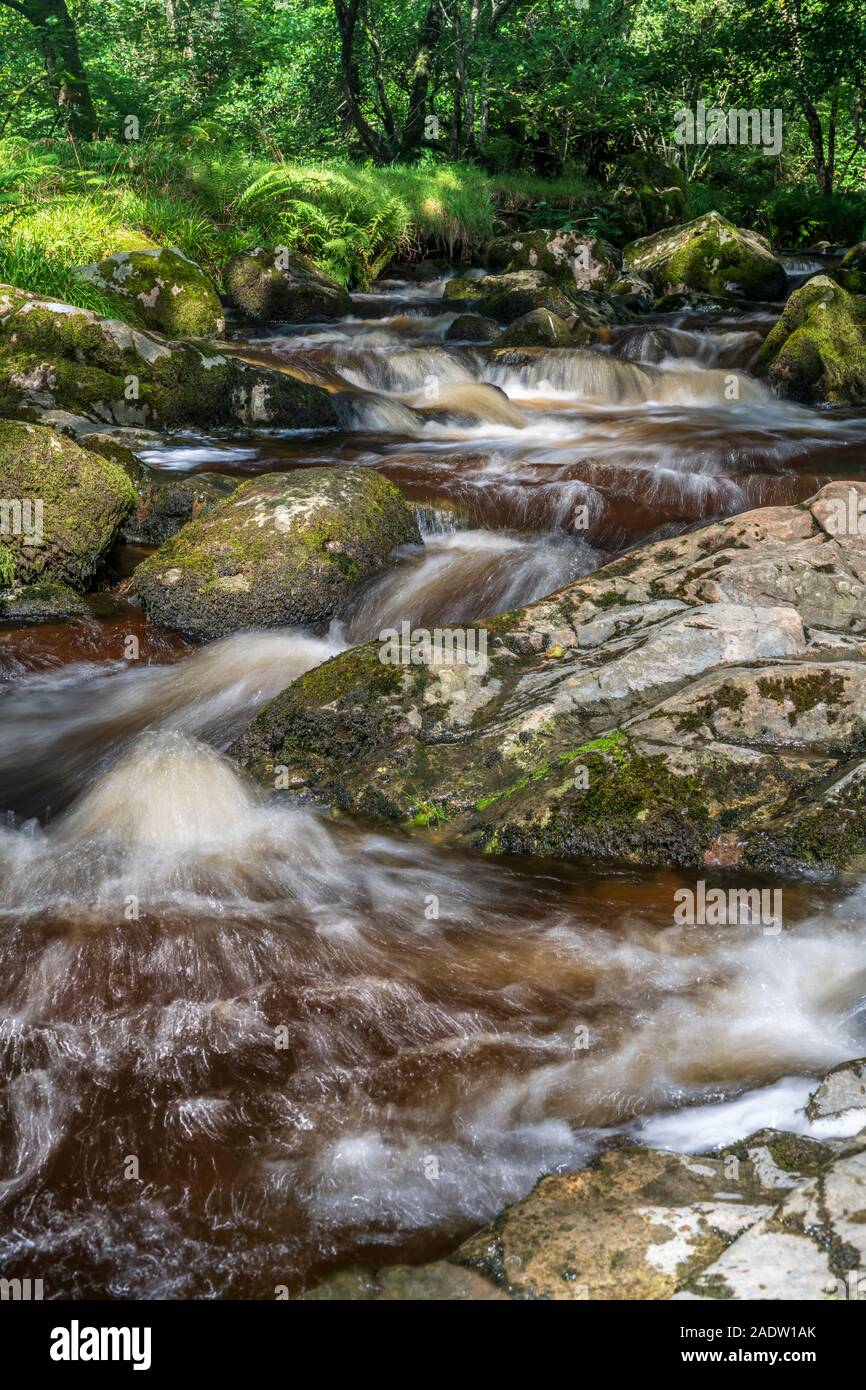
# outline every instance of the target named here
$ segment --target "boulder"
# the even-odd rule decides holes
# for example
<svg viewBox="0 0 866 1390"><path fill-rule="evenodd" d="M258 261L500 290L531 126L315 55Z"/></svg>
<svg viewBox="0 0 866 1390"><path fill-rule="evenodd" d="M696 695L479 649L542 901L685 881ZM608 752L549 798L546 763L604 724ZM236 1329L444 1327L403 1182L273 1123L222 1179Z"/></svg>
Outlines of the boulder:
<svg viewBox="0 0 866 1390"><path fill-rule="evenodd" d="M4 549L12 556L14 574L5 566L7 585L19 589L42 585L64 585L76 590L85 590L136 498L132 485L124 470L46 427L10 420L0 420L0 490L3 500L2 532Z"/></svg>
<svg viewBox="0 0 866 1390"><path fill-rule="evenodd" d="M866 297L851 294L827 276L815 277L792 293L779 319L769 333L757 356L754 369L758 376L766 378L781 395L806 404L866 405Z"/></svg>
<svg viewBox="0 0 866 1390"><path fill-rule="evenodd" d="M476 304L479 313L507 325L536 309L546 309L561 318L567 318L574 307L564 288L555 284L544 271L526 270L493 277L486 277L478 283L481 292Z"/></svg>
<svg viewBox="0 0 866 1390"><path fill-rule="evenodd" d="M73 434L93 432L93 424L168 428L197 424L209 426L233 422L301 428L333 427L338 422L327 392L287 374L248 364L236 357L188 342L175 341L84 309L32 295L11 287L0 286L0 414L48 423Z"/></svg>
<svg viewBox="0 0 866 1390"><path fill-rule="evenodd" d="M495 339L494 347L556 347L573 345L571 330L567 322L546 308L534 310L516 320Z"/></svg>
<svg viewBox="0 0 866 1390"><path fill-rule="evenodd" d="M860 1128L866 1128L866 1058L860 1058L840 1065L825 1075L820 1085L810 1098L807 1108L808 1119L814 1121L850 1115Z"/></svg>
<svg viewBox="0 0 866 1390"><path fill-rule="evenodd" d="M500 332L499 325L493 320L474 314L459 314L449 326L445 334L446 341L457 342L470 342L489 343L498 336Z"/></svg>
<svg viewBox="0 0 866 1390"><path fill-rule="evenodd" d="M844 289L854 294L866 294L866 240L856 245L848 250L833 273L833 277Z"/></svg>
<svg viewBox="0 0 866 1390"><path fill-rule="evenodd" d="M76 272L78 278L96 287L116 306L119 317L176 339L221 336L225 330L225 320L219 297L213 284L201 268L174 247L131 250L117 250L96 263L79 268Z"/></svg>
<svg viewBox="0 0 866 1390"><path fill-rule="evenodd" d="M517 234L511 238L512 254L506 266L506 271L537 270L545 272L553 282L583 290L603 290L619 276L622 258L621 254L611 245L598 237L565 231L553 232L541 230Z"/></svg>
<svg viewBox="0 0 866 1390"><path fill-rule="evenodd" d="M307 323L342 317L352 312L352 301L346 289L337 281L323 272L304 256L282 249L257 248L232 255L224 271L224 282L230 302L244 318L255 321L272 321Z"/></svg>
<svg viewBox="0 0 866 1390"><path fill-rule="evenodd" d="M211 511L186 525L134 571L133 586L151 621L169 626L192 638L214 639L242 629L321 623L332 617L348 593L361 581L385 567L395 546L420 540L414 513L395 486L370 469L310 468L287 474L268 474L245 483Z"/></svg>
<svg viewBox="0 0 866 1390"><path fill-rule="evenodd" d="M835 483L804 505L762 509L636 550L539 603L459 629L453 661L430 655L404 661L376 642L342 654L298 681L261 711L232 750L243 766L272 786L274 763L286 764L322 801L354 814L389 818L462 849L571 859L703 867L720 859L760 867L784 846L789 870L833 872L858 862L866 852L866 799L855 776L825 834L793 833L804 805L838 794L839 778L863 765L866 628L866 537L837 522L851 511L851 496L866 510L866 485Z"/></svg>
<svg viewBox="0 0 866 1390"><path fill-rule="evenodd" d="M783 298L788 285L783 265L768 251L765 242L754 233L738 228L714 211L689 222L638 240L626 246L623 255L624 270L636 272L651 282L660 294L692 290L730 295L747 300L774 300Z"/></svg>

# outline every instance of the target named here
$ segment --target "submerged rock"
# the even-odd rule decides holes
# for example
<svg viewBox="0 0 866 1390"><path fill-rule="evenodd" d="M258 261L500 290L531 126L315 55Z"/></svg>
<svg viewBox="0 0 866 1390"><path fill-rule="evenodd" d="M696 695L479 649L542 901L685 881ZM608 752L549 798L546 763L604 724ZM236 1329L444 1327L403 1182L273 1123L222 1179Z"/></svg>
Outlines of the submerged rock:
<svg viewBox="0 0 866 1390"><path fill-rule="evenodd" d="M783 396L808 404L866 405L866 297L851 294L827 276L815 277L791 295L779 319L768 335L758 354L755 365L756 374L767 379Z"/></svg>
<svg viewBox="0 0 866 1390"><path fill-rule="evenodd" d="M645 547L529 607L460 629L448 652L438 658L391 653L375 642L347 652L304 676L259 713L232 751L245 767L272 786L274 763L286 765L322 800L351 813L393 819L461 848L549 857L699 866L724 860L764 866L785 847L788 868L833 870L856 864L866 852L866 799L859 791L840 798L827 834L791 833L803 806L838 793L840 775L860 766L866 667L866 543L846 519L866 500L866 485L830 484L806 505L763 509Z"/></svg>
<svg viewBox="0 0 866 1390"><path fill-rule="evenodd" d="M286 249L257 248L235 254L225 267L224 280L229 300L245 318L256 321L276 321L306 323L342 317L352 312L350 295L340 283L323 272L304 256Z"/></svg>
<svg viewBox="0 0 866 1390"><path fill-rule="evenodd" d="M84 309L32 295L18 289L0 286L0 414L44 422L74 434L93 432L93 424L162 427L235 422L305 428L336 426L337 419L327 392L284 373L246 364L237 358L194 343L175 341Z"/></svg>
<svg viewBox="0 0 866 1390"><path fill-rule="evenodd" d="M763 238L752 232L738 228L717 213L711 212L689 222L635 241L625 247L623 258L624 270L638 273L652 283L660 295L691 290L728 295L747 300L773 300L783 298L788 282L783 266L771 253Z"/></svg>
<svg viewBox="0 0 866 1390"><path fill-rule="evenodd" d="M18 590L14 603L23 603L21 590L44 585L63 585L78 591L86 588L136 498L132 485L123 469L46 427L9 420L0 420L0 489L3 499L3 548L11 557L13 574L6 566L6 587ZM38 595L31 593L27 601L34 604Z"/></svg>
<svg viewBox="0 0 866 1390"><path fill-rule="evenodd" d="M247 482L210 512L189 523L134 571L133 586L151 621L172 627L189 637L210 640L243 629L319 623L328 620L356 584L385 567L395 546L420 540L414 513L395 486L372 470L313 468L286 474L268 474Z"/></svg>
<svg viewBox="0 0 866 1390"><path fill-rule="evenodd" d="M175 339L220 336L226 331L223 310L215 287L201 268L174 247L132 250L118 250L94 264L79 268L76 272L78 278L95 286L116 304L121 317Z"/></svg>

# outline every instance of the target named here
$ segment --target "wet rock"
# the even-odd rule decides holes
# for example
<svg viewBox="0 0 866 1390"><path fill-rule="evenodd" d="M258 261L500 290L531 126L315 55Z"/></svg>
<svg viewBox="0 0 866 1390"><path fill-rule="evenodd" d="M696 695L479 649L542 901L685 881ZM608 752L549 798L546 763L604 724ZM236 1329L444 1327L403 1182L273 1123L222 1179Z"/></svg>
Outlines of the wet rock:
<svg viewBox="0 0 866 1390"><path fill-rule="evenodd" d="M96 287L116 305L119 316L129 322L152 329L171 338L191 338L221 336L226 331L223 310L215 287L201 268L174 247L132 250L117 250L97 263L79 268L76 273L78 278Z"/></svg>
<svg viewBox="0 0 866 1390"><path fill-rule="evenodd" d="M223 274L229 300L244 318L256 321L275 321L306 323L342 317L352 312L351 298L345 288L302 255L284 249L257 248L235 254L229 261Z"/></svg>
<svg viewBox="0 0 866 1390"><path fill-rule="evenodd" d="M716 294L707 294L695 292L681 292L661 296L655 301L653 308L657 313L686 312L700 314L716 313L743 309L743 304L731 296Z"/></svg>
<svg viewBox="0 0 866 1390"><path fill-rule="evenodd" d="M638 313L646 312L653 307L655 296L655 291L648 281L636 274L630 272L620 275L607 289L607 294L612 297L621 297L626 307L633 312Z"/></svg>
<svg viewBox="0 0 866 1390"><path fill-rule="evenodd" d="M544 271L526 270L493 277L486 277L478 283L481 292L477 302L478 313L507 325L536 309L546 309L561 318L567 318L573 311L573 304L563 288L554 283Z"/></svg>
<svg viewBox="0 0 866 1390"><path fill-rule="evenodd" d="M474 314L459 314L446 331L445 336L446 341L490 343L500 334L499 325L493 320Z"/></svg>
<svg viewBox="0 0 866 1390"><path fill-rule="evenodd" d="M88 311L8 287L0 287L0 414L49 423L72 434L92 432L93 425L162 427L235 422L303 428L332 427L338 422L327 392L286 374L251 365L208 347L170 339Z"/></svg>
<svg viewBox="0 0 866 1390"><path fill-rule="evenodd" d="M311 468L288 474L268 474L244 484L209 513L189 523L134 571L133 586L151 621L169 626L192 638L212 639L243 629L313 624L329 620L352 587L384 567L394 547L420 540L414 513L393 485L371 470Z"/></svg>
<svg viewBox="0 0 866 1390"><path fill-rule="evenodd" d="M862 295L866 293L866 240L849 249L843 257L839 265L832 273L832 278L850 293Z"/></svg>
<svg viewBox="0 0 866 1390"><path fill-rule="evenodd" d="M239 481L218 474L202 473L183 475L159 473L139 462L125 467L136 489L137 504L124 523L122 537L127 544L160 545L188 523L206 515L235 491Z"/></svg>
<svg viewBox="0 0 866 1390"><path fill-rule="evenodd" d="M861 776L866 625L866 545L857 528L836 526L840 507L848 518L852 495L866 506L866 485L829 484L808 504L757 510L638 550L536 604L462 629L454 660L386 661L375 642L343 654L302 678L259 713L233 751L242 763L271 786L275 762L297 772L323 801L350 813L394 819L460 848L550 857L701 866L719 853L720 837L733 837L739 859L757 869L784 851L796 868L855 866L866 852L866 775ZM801 819L813 802L826 820L827 832Z"/></svg>
<svg viewBox="0 0 866 1390"><path fill-rule="evenodd" d="M542 1178L530 1195L501 1214L492 1224L463 1244L450 1258L484 1274L513 1298L554 1300L667 1298L724 1250L731 1240L760 1220L771 1208L770 1196L744 1165L740 1179L733 1185L723 1160L627 1147L607 1154L584 1171Z"/></svg>
<svg viewBox="0 0 866 1390"><path fill-rule="evenodd" d="M807 1108L807 1114L812 1121L855 1112L855 1119L862 1115L863 1127L866 1127L866 1057L839 1065L826 1074L817 1090L811 1095Z"/></svg>
<svg viewBox="0 0 866 1390"><path fill-rule="evenodd" d="M518 319L497 337L494 344L495 348L512 347L553 347L574 345L569 324L548 309L536 309Z"/></svg>
<svg viewBox="0 0 866 1390"><path fill-rule="evenodd" d="M807 404L866 405L866 297L851 294L827 276L815 277L791 295L779 319L770 332L758 354L755 365L756 374L767 379L781 395Z"/></svg>
<svg viewBox="0 0 866 1390"><path fill-rule="evenodd" d="M3 549L11 556L13 573L5 575L10 587L27 588L34 585L61 584L76 590L85 590L135 500L132 484L122 469L46 427L9 420L0 420L0 476L3 505Z"/></svg>
<svg viewBox="0 0 866 1390"><path fill-rule="evenodd" d="M67 586L47 583L31 585L8 591L0 590L0 621L18 624L57 622L71 617L86 616L89 610L84 599Z"/></svg>
<svg viewBox="0 0 866 1390"><path fill-rule="evenodd" d="M626 246L623 257L624 270L638 272L651 282L660 295L691 290L728 295L747 300L778 300L786 293L787 281L784 269L756 234L736 227L714 211L692 221L635 241Z"/></svg>

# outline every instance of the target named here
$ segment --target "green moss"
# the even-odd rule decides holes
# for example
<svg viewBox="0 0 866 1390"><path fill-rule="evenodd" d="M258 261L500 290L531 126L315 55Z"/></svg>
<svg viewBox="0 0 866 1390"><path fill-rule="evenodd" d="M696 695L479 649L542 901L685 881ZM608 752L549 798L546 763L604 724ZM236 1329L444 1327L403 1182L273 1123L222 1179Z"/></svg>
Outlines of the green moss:
<svg viewBox="0 0 866 1390"><path fill-rule="evenodd" d="M807 712L820 704L834 704L844 697L845 682L843 677L830 671L821 669L798 676L774 677L761 677L757 683L758 692L764 697L782 704L789 703L794 706L788 716L789 722L794 727L800 714Z"/></svg>
<svg viewBox="0 0 866 1390"><path fill-rule="evenodd" d="M11 552L0 542L0 588L10 588L14 582L15 572L15 568L14 559Z"/></svg>
<svg viewBox="0 0 866 1390"><path fill-rule="evenodd" d="M861 405L866 403L866 299L850 294L826 276L817 276L791 295L781 316L766 339L756 358L755 372L765 377L785 396L809 404Z"/></svg>

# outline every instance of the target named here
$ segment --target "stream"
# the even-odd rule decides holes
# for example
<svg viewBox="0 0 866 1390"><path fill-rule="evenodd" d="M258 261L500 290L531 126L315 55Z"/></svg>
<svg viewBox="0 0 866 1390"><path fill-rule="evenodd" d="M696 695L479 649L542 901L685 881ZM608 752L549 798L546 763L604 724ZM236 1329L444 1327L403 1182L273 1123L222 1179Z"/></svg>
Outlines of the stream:
<svg viewBox="0 0 866 1390"><path fill-rule="evenodd" d="M343 1264L421 1261L446 1251L552 1170L578 1167L621 1134L692 1153L770 1125L821 1134L802 1111L816 1074L866 1051L866 888L815 883L785 884L785 930L777 937L738 927L679 927L672 920L679 873L471 859L262 796L222 756L255 711L305 670L401 621L428 627L499 613L564 587L627 547L753 507L801 501L831 478L866 478L866 411L811 410L774 398L748 369L780 306L756 306L739 313L646 315L591 349L561 349L493 361L486 349L445 339L456 312L443 312L442 281L392 280L353 298L353 317L232 343L247 359L294 371L332 391L340 430L180 433L141 452L151 468L247 475L329 464L377 468L417 505L424 545L404 547L391 570L367 583L328 630L249 632L200 648L149 624L119 584L91 598L91 616L61 625L0 629L0 1079L0 1273L45 1280L46 1298L274 1298L278 1285L296 1293ZM789 257L792 286L822 266ZM142 555L132 551L112 557L118 581ZM139 637L140 659L124 659L127 635Z"/></svg>

